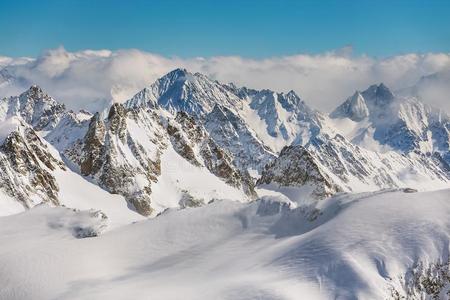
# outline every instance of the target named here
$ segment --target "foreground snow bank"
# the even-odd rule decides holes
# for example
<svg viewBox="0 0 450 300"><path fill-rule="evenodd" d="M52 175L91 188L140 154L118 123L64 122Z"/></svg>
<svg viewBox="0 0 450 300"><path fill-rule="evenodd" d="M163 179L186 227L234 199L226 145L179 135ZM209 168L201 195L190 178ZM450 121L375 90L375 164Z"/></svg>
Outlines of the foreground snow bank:
<svg viewBox="0 0 450 300"><path fill-rule="evenodd" d="M0 283L0 299L181 299L357 299L383 299L391 297L393 291L400 294L406 293L400 277L408 273L419 262L424 265L447 261L450 237L450 190L422 193L405 193L401 191L390 191L352 195L340 195L320 202L314 207L299 206L283 198L268 197L248 204L229 201L216 201L204 207L180 210L168 210L156 218L129 225L107 232L95 238L79 239L74 236L71 226L51 226L55 219L66 220L78 215L63 208L39 207L18 215L0 218Z"/></svg>

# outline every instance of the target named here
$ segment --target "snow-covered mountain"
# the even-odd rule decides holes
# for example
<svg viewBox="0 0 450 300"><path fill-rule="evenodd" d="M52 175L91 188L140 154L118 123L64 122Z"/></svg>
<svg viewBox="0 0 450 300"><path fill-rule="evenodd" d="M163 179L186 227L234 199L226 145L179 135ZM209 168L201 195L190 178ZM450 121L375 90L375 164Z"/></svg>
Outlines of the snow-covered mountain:
<svg viewBox="0 0 450 300"><path fill-rule="evenodd" d="M167 74L123 104L113 104L108 111L94 114L69 111L36 85L19 96L0 100L5 136L9 134L9 124L19 123L24 129L17 131L33 133L44 157L57 162L60 169L82 176L89 184L93 184L110 193L122 196L131 210L146 216L154 216L170 207L198 206L219 198L250 200L256 199L258 194L282 188L302 188L309 191L313 199L321 199L339 192L371 191L386 188L414 186L424 190L447 186L450 180L448 161L448 116L415 100L396 97L385 85L375 85L363 92L357 92L328 117L312 109L293 92L279 93L268 90L259 91L230 84L222 84L198 73L193 74L183 69L177 69ZM10 170L3 175L2 184L4 192L28 208L40 202L61 203L58 179L44 162L38 162L33 165L27 164L20 173L30 182L37 176L44 182L37 188L26 188L20 195L11 188L11 182L19 182L15 173ZM365 145L367 138L403 152L375 152ZM339 122L351 122L356 130L351 134L340 129ZM7 145L10 138L3 143L4 155L11 158L14 151ZM23 139L21 148L28 149L27 139ZM43 168L45 175L36 175L38 167ZM25 200L21 194L36 200Z"/></svg>
<svg viewBox="0 0 450 300"><path fill-rule="evenodd" d="M280 154L280 156L267 166L257 184L262 188L277 190L292 196L292 187L299 198L323 199L339 192L351 192L376 191L381 189L413 187L422 190L431 190L449 187L450 178L450 168L439 154L429 155L412 152L404 155L393 151L382 153L374 152L353 144L340 135L336 135L333 139L314 138L305 146L298 145L285 147Z"/></svg>
<svg viewBox="0 0 450 300"><path fill-rule="evenodd" d="M252 199L256 196L253 187L253 183L248 173L238 170L232 162L232 156L220 148L209 136L206 130L185 113L179 112L174 116L166 111L150 108L126 109L122 104L113 104L106 118L97 113L89 119L78 120L71 116L72 122L65 121L46 137L58 149L63 157L69 161L74 170L113 194L119 194L125 197L133 209L144 215L153 215L169 207L178 206L183 197L195 197L200 203L206 203L216 197L228 197L227 193L243 199ZM60 139L61 134L74 129L82 132L74 135L72 140ZM192 190L189 181L203 180L204 187L197 183ZM177 164L186 165L187 169L175 170ZM195 175L199 178L186 178ZM172 189L164 192L165 188Z"/></svg>
<svg viewBox="0 0 450 300"><path fill-rule="evenodd" d="M417 152L428 154L439 153L449 164L450 154L450 117L444 110L438 109L425 104L413 97L396 96L383 84L371 86L363 92L358 91L329 115L344 130L344 135L354 143L368 148L379 149L383 147L404 153Z"/></svg>
<svg viewBox="0 0 450 300"><path fill-rule="evenodd" d="M41 202L49 202L55 205L60 205L58 194L59 188L54 176L50 173L57 169L65 169L64 163L49 153L49 147L36 133L31 127L20 119L16 118L5 120L0 128L3 132L4 136L0 138L0 186L4 192L12 196L25 207L29 208Z"/></svg>
<svg viewBox="0 0 450 300"><path fill-rule="evenodd" d="M56 168L77 173L84 177L87 183L94 184L111 193L123 196L131 209L145 215L155 215L167 208L194 205L202 205L216 198L236 198L247 201L255 198L254 183L246 169L235 166L234 156L221 148L209 136L206 130L191 117L181 112L174 115L164 109L143 107L135 109L127 109L118 103L111 107L107 116L99 113L92 115L83 111L77 113L65 110L64 106L58 103L36 86L32 86L29 90L17 97L5 98L1 103L4 112L1 130L3 137L1 149L3 170L0 182L2 193L14 198L27 209L43 201L55 205L61 204L59 176L53 174Z"/></svg>
<svg viewBox="0 0 450 300"><path fill-rule="evenodd" d="M64 105L59 103L54 99L45 93L40 87L33 85L27 91L16 97L3 98L0 102L0 120L4 121L8 118L19 116L27 123L37 130L48 130L53 128L58 122L65 109Z"/></svg>
<svg viewBox="0 0 450 300"><path fill-rule="evenodd" d="M232 84L222 84L198 73L193 74L184 69L177 69L162 77L149 87L141 91L125 104L128 109L140 106L153 106L157 105L172 113L179 111L184 111L197 118L202 119L214 110L215 106L228 110L227 115L233 114L241 119L250 132L266 146L275 152L279 152L283 147L292 143L301 144L307 143L310 137L317 135L319 132L326 133L332 132L325 121L325 116L307 106L293 90L285 94L267 90L259 91L243 87L239 88Z"/></svg>
<svg viewBox="0 0 450 300"><path fill-rule="evenodd" d="M122 104L116 103L103 112L70 111L35 84L21 95L0 100L0 241L0 282L5 283L0 290L0 299L115 299L134 298L177 299L182 295L187 299L297 299L299 294L309 299L403 299L436 299L447 294L450 286L448 256L448 203L450 183L449 116L443 111L424 104L415 98L394 95L384 84L374 85L350 97L329 116L312 109L294 92L282 93L223 84L200 74L177 68Z"/></svg>

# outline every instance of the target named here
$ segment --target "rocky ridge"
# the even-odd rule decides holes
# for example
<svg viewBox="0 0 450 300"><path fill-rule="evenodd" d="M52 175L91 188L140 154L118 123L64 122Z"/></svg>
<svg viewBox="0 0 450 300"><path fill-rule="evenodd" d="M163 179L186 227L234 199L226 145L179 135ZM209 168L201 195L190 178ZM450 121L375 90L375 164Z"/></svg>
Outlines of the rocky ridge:
<svg viewBox="0 0 450 300"><path fill-rule="evenodd" d="M168 179L173 171L164 166L163 156L172 151L195 170L205 170L204 176L212 176L236 191L240 191L245 201L257 198L256 182L258 188L269 185L292 187L310 186L313 199L321 199L339 192L353 192L402 187L418 182L428 186L445 187L450 181L450 168L448 164L449 130L448 116L413 99L400 99L384 85L375 85L353 95L330 116L335 119L347 118L356 123L370 124L351 139L339 134L339 128L333 128L327 116L308 107L295 92L279 93L268 90L254 90L229 84L222 84L198 73L193 74L180 68L167 74L123 104L113 104L107 113L67 112L64 107L35 85L18 97L5 98L0 103L0 115L5 121L15 117L28 128L5 138L2 148L3 188L29 207L40 201L58 205L58 186L51 170L69 168L110 193L122 195L127 201L130 208L146 216L153 216L170 206L187 207L202 205L216 197L217 191L210 187L211 195L206 199L195 198L189 189L176 178ZM358 139L372 132L374 139L398 150L384 153L374 152L359 146ZM155 202L155 191L168 182L180 197L175 203ZM23 162L20 168L15 166L15 153L21 153ZM15 173L20 173L24 183L17 187ZM63 161L53 155L56 148ZM28 184L22 192L15 192L13 188L20 189ZM39 137L45 135L46 142Z"/></svg>

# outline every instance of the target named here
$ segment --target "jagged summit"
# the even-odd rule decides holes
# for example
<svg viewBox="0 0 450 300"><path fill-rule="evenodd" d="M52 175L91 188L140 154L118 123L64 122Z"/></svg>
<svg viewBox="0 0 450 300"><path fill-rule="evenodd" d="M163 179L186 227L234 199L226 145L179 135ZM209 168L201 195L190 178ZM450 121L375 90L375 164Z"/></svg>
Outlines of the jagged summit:
<svg viewBox="0 0 450 300"><path fill-rule="evenodd" d="M385 105L390 103L395 99L395 95L393 93L384 83L381 83L377 85L372 85L367 89L361 93L365 100L369 102L373 102L374 105Z"/></svg>
<svg viewBox="0 0 450 300"><path fill-rule="evenodd" d="M160 78L153 84L149 87L141 91L137 94L124 105L127 107L134 107L149 104L153 106L156 104L172 113L183 111L198 116L204 115L212 110L215 104L220 104L229 107L239 106L240 98L230 92L230 88L217 82L202 74L198 73L193 74L184 69L179 68L172 71Z"/></svg>
<svg viewBox="0 0 450 300"><path fill-rule="evenodd" d="M378 148L377 144L405 153L416 151L426 154L438 152L449 162L449 132L450 124L448 116L443 112L423 103L416 98L396 96L386 85L382 83L378 85L373 85L362 92L357 92L332 112L329 117L336 119L343 119L347 118L357 123L357 125L351 125L358 130L353 130L354 136L346 136L353 142L362 146L373 145Z"/></svg>
<svg viewBox="0 0 450 300"><path fill-rule="evenodd" d="M16 116L21 118L37 130L49 129L54 127L65 110L65 106L63 104L59 103L45 92L37 85L32 85L30 88L18 96L6 98L0 101L0 119L4 119Z"/></svg>
<svg viewBox="0 0 450 300"><path fill-rule="evenodd" d="M356 91L352 96L348 98L330 114L330 117L335 118L348 118L354 121L360 121L368 117L374 118L383 117L388 111L390 106L397 98L385 84L381 83L377 85L372 85L362 92Z"/></svg>
<svg viewBox="0 0 450 300"><path fill-rule="evenodd" d="M339 118L346 117L354 121L361 121L369 116L369 110L366 103L365 99L359 91L357 91L329 115L333 118Z"/></svg>
<svg viewBox="0 0 450 300"><path fill-rule="evenodd" d="M280 93L267 89L257 90L244 87L238 87L234 84L223 84L200 73L192 73L184 69L176 69L158 79L155 83L139 92L131 99L125 103L125 107L130 108L145 107L160 108L172 114L183 111L199 119L203 119L207 114L211 113L216 105L229 110L243 120L244 126L248 127L255 135L275 152L280 151L283 147L292 143L303 144L307 143L310 137L318 134L323 131L329 132L321 114L310 107L292 90L286 93Z"/></svg>
<svg viewBox="0 0 450 300"><path fill-rule="evenodd" d="M83 112L75 113L67 110L38 86L32 86L19 96L5 99L0 102L0 114L3 120L16 118L43 136L49 144L48 153L58 152L64 162L74 171L105 192L120 195L130 208L146 216L153 216L170 207L196 206L214 199L233 196L244 201L257 197L252 185L263 174L267 184L274 183L291 185L287 179L291 175L306 179L291 183L296 187L313 184L318 198L326 197L338 191L352 191L359 186L361 190L403 186L405 181L396 174L413 172L440 184L450 181L444 160L441 167L439 157L448 160L449 136L448 118L441 114L430 114L427 108L410 99L400 101L384 84L374 85L349 97L341 107L339 118L350 117L356 125L363 121L358 139L342 138L330 119L310 107L292 90L286 93L265 89L257 90L219 82L199 73L192 73L184 69L175 69L142 90L124 104L115 103L108 109L94 115ZM372 139L407 153L411 149L428 149L417 156L402 158L401 154L381 156L360 149L350 142L365 141L365 135L371 135ZM321 171L317 180L309 180L314 169ZM59 181L51 172L46 181L52 184ZM57 189L49 189L56 200L60 200ZM432 133L434 144L429 141L426 129ZM438 150L431 147L438 147L439 156L425 156ZM26 171L32 174L34 166L29 164ZM11 182L9 174L2 182ZM285 175L295 169L298 174ZM405 165L412 171L404 171ZM291 150L280 153L283 148ZM298 164L289 168L294 161ZM276 180L269 179L275 174ZM385 118L392 115L396 118Z"/></svg>

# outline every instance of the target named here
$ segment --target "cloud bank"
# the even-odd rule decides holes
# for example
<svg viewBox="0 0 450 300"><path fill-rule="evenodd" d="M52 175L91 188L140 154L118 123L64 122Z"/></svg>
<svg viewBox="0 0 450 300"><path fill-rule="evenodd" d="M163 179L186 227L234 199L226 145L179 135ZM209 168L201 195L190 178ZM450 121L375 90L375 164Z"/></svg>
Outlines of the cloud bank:
<svg viewBox="0 0 450 300"><path fill-rule="evenodd" d="M316 55L301 54L297 55L259 59L253 59L236 56L222 56L206 58L191 58L167 57L137 50L128 50L112 51L107 50L70 52L61 47L47 51L37 58L18 58L0 57L0 97L19 94L31 84L39 84L53 96L71 109L101 110L112 102L123 102L161 76L175 68L182 67L194 72L201 72L222 82L232 82L238 85L259 89L268 88L277 91L285 91L294 90L311 106L324 111L330 111L356 90L361 90L372 84L383 82L394 90L399 90L415 85L422 77L438 73L446 74L450 69L450 53L405 54L381 59L365 56L352 56L351 47ZM427 101L446 109L450 109L449 99L450 89L446 76L439 76L440 88L438 92L433 91L433 80L427 80Z"/></svg>

